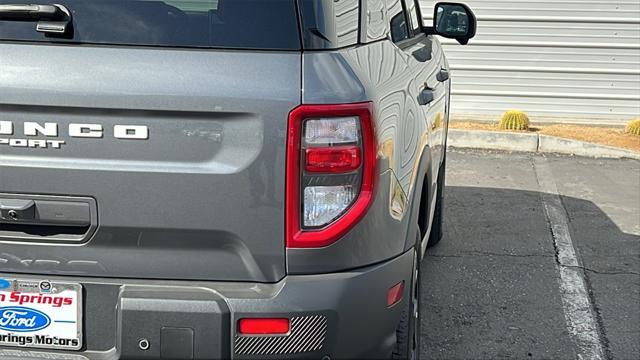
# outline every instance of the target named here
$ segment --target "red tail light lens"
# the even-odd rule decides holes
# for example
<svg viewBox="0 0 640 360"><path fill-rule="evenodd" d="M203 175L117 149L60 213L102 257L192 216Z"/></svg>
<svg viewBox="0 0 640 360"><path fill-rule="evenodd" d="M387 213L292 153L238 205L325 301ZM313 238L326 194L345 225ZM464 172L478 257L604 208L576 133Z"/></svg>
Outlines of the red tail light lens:
<svg viewBox="0 0 640 360"><path fill-rule="evenodd" d="M347 146L345 147L340 147L312 148L306 149L305 164L305 170L308 172L316 172L343 173L357 170L360 166L361 162L361 155L360 148L355 146Z"/></svg>
<svg viewBox="0 0 640 360"><path fill-rule="evenodd" d="M287 334L290 329L290 323L289 319L283 318L246 318L244 319L240 319L238 323L238 333L245 335L270 335Z"/></svg>
<svg viewBox="0 0 640 360"><path fill-rule="evenodd" d="M389 289L387 295L387 306L390 307L398 303L402 300L404 289L404 281L400 282Z"/></svg>
<svg viewBox="0 0 640 360"><path fill-rule="evenodd" d="M356 104L322 105L302 105L291 112L289 119L287 154L286 230L288 248L312 248L328 246L346 234L364 215L372 202L376 175L376 143L372 115L372 103L358 103Z"/></svg>

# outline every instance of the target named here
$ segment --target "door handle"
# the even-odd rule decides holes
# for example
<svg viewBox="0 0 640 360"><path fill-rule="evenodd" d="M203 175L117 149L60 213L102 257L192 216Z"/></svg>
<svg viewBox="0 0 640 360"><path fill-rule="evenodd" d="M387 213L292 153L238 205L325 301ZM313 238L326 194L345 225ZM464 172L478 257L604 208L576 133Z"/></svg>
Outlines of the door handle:
<svg viewBox="0 0 640 360"><path fill-rule="evenodd" d="M445 69L441 69L438 73L437 76L437 80L440 82L444 82L450 79L449 71Z"/></svg>
<svg viewBox="0 0 640 360"><path fill-rule="evenodd" d="M418 102L421 106L425 106L429 104L434 101L434 90L428 87L425 87L421 92L418 97Z"/></svg>
<svg viewBox="0 0 640 360"><path fill-rule="evenodd" d="M431 51L425 47L416 50L412 52L412 54L415 59L420 62L426 62L430 60L431 60Z"/></svg>

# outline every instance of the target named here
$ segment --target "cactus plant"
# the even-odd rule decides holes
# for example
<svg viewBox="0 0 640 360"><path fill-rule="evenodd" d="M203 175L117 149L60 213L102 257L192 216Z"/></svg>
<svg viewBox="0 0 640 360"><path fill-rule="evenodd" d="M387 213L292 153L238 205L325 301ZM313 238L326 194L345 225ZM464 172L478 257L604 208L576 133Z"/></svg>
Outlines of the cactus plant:
<svg viewBox="0 0 640 360"><path fill-rule="evenodd" d="M630 121L627 125L625 131L626 133L638 136L640 136L640 118L636 118L636 119Z"/></svg>
<svg viewBox="0 0 640 360"><path fill-rule="evenodd" d="M517 110L510 110L505 112L500 121L500 128L508 130L528 130L530 122L528 116L524 112Z"/></svg>
<svg viewBox="0 0 640 360"><path fill-rule="evenodd" d="M444 124L443 123L444 115L442 112L438 112L435 117L432 125L433 129L435 129L442 128Z"/></svg>

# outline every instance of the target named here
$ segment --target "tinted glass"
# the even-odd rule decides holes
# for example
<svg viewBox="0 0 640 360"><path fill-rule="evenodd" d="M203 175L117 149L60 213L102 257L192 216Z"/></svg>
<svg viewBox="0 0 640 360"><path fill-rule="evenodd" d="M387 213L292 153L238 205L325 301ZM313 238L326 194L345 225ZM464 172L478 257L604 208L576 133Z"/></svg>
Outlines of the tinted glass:
<svg viewBox="0 0 640 360"><path fill-rule="evenodd" d="M22 22L10 20L0 20L0 40L57 42L61 41L77 43L185 47L259 49L292 50L300 50L300 41L295 0L176 0L154 1L128 0L56 0L71 11L73 20L73 37L69 39L48 37L36 31L36 22ZM0 0L0 4L30 3L28 1Z"/></svg>
<svg viewBox="0 0 640 360"><path fill-rule="evenodd" d="M407 21L406 15L403 8L401 0L387 0L388 6L388 13L391 19L391 36L393 42L398 42L409 38L408 26Z"/></svg>

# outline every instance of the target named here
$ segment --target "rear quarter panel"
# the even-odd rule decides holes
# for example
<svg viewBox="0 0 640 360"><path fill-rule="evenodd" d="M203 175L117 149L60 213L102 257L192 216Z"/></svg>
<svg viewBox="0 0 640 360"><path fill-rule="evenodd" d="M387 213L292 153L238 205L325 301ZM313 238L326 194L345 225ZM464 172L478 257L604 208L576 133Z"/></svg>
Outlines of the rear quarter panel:
<svg viewBox="0 0 640 360"><path fill-rule="evenodd" d="M330 272L372 264L397 256L414 244L417 227L412 219L417 215L411 199L421 185L425 175L430 171L431 157L428 140L428 124L415 98L413 87L417 89L415 68L409 55L399 49L391 41L384 40L363 46L330 52L304 53L303 58L303 104L328 104L372 101L374 105L374 114L378 144L378 162L379 178L375 201L367 214L344 238L332 245L321 249L287 249L288 273Z"/></svg>

